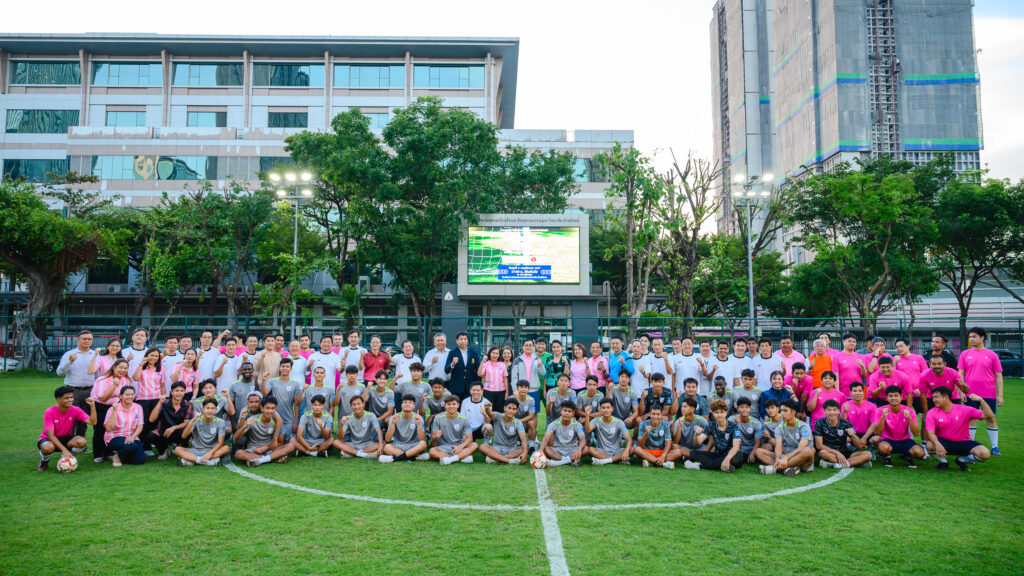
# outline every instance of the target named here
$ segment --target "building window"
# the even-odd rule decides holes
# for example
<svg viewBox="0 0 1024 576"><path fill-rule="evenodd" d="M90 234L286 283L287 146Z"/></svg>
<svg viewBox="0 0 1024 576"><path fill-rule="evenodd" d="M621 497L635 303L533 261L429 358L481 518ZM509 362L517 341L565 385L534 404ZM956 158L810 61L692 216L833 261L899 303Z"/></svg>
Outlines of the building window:
<svg viewBox="0 0 1024 576"><path fill-rule="evenodd" d="M264 87L324 87L324 65L264 64L253 64L253 86Z"/></svg>
<svg viewBox="0 0 1024 576"><path fill-rule="evenodd" d="M3 163L3 172L6 177L12 179L19 179L23 178L35 182L47 180L47 173L53 173L59 175L66 174L69 170L69 157L61 159L6 159Z"/></svg>
<svg viewBox="0 0 1024 576"><path fill-rule="evenodd" d="M416 65L414 69L414 87L426 89L482 89L484 85L484 65L469 66L451 65Z"/></svg>
<svg viewBox="0 0 1024 576"><path fill-rule="evenodd" d="M127 284L129 281L129 275L128 268L117 265L108 260L101 260L88 269L88 283L93 284Z"/></svg>
<svg viewBox="0 0 1024 576"><path fill-rule="evenodd" d="M217 178L218 157L211 156L93 156L91 166L93 175L105 180L195 180L204 179L213 180Z"/></svg>
<svg viewBox="0 0 1024 576"><path fill-rule="evenodd" d="M302 112L268 112L268 127L273 128L306 128L308 125L308 113Z"/></svg>
<svg viewBox="0 0 1024 576"><path fill-rule="evenodd" d="M189 127L226 127L226 112L187 112L187 121L186 125Z"/></svg>
<svg viewBox="0 0 1024 576"><path fill-rule="evenodd" d="M243 65L239 63L203 64L197 63L177 63L174 67L173 85L178 86L205 87L232 86L243 86Z"/></svg>
<svg viewBox="0 0 1024 576"><path fill-rule="evenodd" d="M14 85L79 85L81 81L80 63L74 62L17 61L11 61L10 83Z"/></svg>
<svg viewBox="0 0 1024 576"><path fill-rule="evenodd" d="M93 84L100 86L159 86L163 85L162 74L162 65L158 63L130 63L98 62L93 64Z"/></svg>
<svg viewBox="0 0 1024 576"><path fill-rule="evenodd" d="M7 110L6 125L6 133L15 133L58 134L66 134L69 126L77 126L79 119L79 110L18 110Z"/></svg>
<svg viewBox="0 0 1024 576"><path fill-rule="evenodd" d="M283 157L259 157L259 172L267 172L284 165L294 164L291 158L287 156Z"/></svg>
<svg viewBox="0 0 1024 576"><path fill-rule="evenodd" d="M107 111L105 126L133 127L142 127L146 125L146 112L142 111Z"/></svg>
<svg viewBox="0 0 1024 576"><path fill-rule="evenodd" d="M335 68L334 87L357 88L404 88L405 69L404 65L360 65L338 64Z"/></svg>
<svg viewBox="0 0 1024 576"><path fill-rule="evenodd" d="M389 121L389 113L385 112L381 113L364 113L370 120L370 126L371 130L383 130Z"/></svg>

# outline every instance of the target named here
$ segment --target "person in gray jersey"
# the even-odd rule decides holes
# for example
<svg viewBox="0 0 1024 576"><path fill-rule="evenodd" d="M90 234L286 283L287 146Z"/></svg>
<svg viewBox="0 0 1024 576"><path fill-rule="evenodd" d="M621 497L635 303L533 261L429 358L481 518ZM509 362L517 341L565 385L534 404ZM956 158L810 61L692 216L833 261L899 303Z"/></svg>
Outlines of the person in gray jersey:
<svg viewBox="0 0 1024 576"><path fill-rule="evenodd" d="M708 399L698 394L698 383L697 379L691 378L687 378L683 381L682 392L676 400L675 414L678 418L682 411L681 404L685 398L693 399L696 404L695 414L706 419L710 414L708 407Z"/></svg>
<svg viewBox="0 0 1024 576"><path fill-rule="evenodd" d="M412 378L407 382L396 382L393 387L395 398L400 398L406 395L413 395L416 404L415 412L425 419L424 408L424 402L431 393L431 386L426 382L422 381L422 377L424 370L424 366L418 362L414 362L407 366Z"/></svg>
<svg viewBox="0 0 1024 576"><path fill-rule="evenodd" d="M467 418L460 413L460 401L457 395L451 394L444 399L445 412L434 417L431 428L431 441L433 445L429 452L430 457L439 460L441 465L448 465L455 462L472 463L472 454L479 448L474 440L471 427Z"/></svg>
<svg viewBox="0 0 1024 576"><path fill-rule="evenodd" d="M528 442L528 451L531 455L538 445L537 438L537 408L534 397L530 395L529 382L525 380L519 380L516 384L516 391L514 397L520 405L516 413L516 417L523 425L526 431Z"/></svg>
<svg viewBox="0 0 1024 576"><path fill-rule="evenodd" d="M600 403L604 396L604 394L598 390L598 380L596 376L591 375L586 377L586 388L578 393L575 399L577 410L577 419L581 424L585 423L588 414L596 415L599 411Z"/></svg>
<svg viewBox="0 0 1024 576"><path fill-rule="evenodd" d="M228 395L217 395L216 381L212 378L200 382L200 392L202 392L192 399L193 412L198 415L202 413L205 400L210 399L214 400L217 405L215 416L225 422L225 433L230 435L232 431L231 418L235 413L235 408Z"/></svg>
<svg viewBox="0 0 1024 576"><path fill-rule="evenodd" d="M592 465L602 465L617 462L628 464L632 450L632 437L628 434L628 429L621 420L613 416L614 404L611 399L605 398L600 401L599 416L589 412L585 423L585 430L593 439L592 445L587 448L586 453L592 456Z"/></svg>
<svg viewBox="0 0 1024 576"><path fill-rule="evenodd" d="M511 397L506 400L503 408L505 412L499 416L494 414L490 409L490 405L486 405L487 416L491 424L492 434L487 441L479 447L480 452L486 456L486 463L504 463L514 465L525 463L527 459L525 458L527 442L526 430L521 421L516 418L516 414L519 408L519 402L515 397Z"/></svg>
<svg viewBox="0 0 1024 576"><path fill-rule="evenodd" d="M421 454L429 458L425 453L427 446L422 416L415 412L416 400L412 395L404 395L401 400L401 412L392 416L390 424L385 436L384 454L377 459L382 463L425 458L416 458ZM378 387L380 382L380 372L377 376Z"/></svg>
<svg viewBox="0 0 1024 576"><path fill-rule="evenodd" d="M423 406L428 413L429 411L429 416L427 416L425 428L428 430L432 430L432 423L435 417L440 414L445 412L445 399L450 393L445 387L445 380L441 378L433 378L430 382L431 393L424 401Z"/></svg>
<svg viewBox="0 0 1024 576"><path fill-rule="evenodd" d="M693 452L701 448L706 440L709 424L706 418L696 414L698 403L694 398L683 397L678 404L679 418L672 422L671 429L673 445L666 458L667 461L678 461L685 462Z"/></svg>
<svg viewBox="0 0 1024 576"><path fill-rule="evenodd" d="M762 394L762 390L757 387L757 382L755 370L747 368L743 370L741 374L742 387L734 389L734 410L738 411L736 404L740 398L744 398L748 399L751 407L750 412L750 416L754 419L760 419L762 415L760 407L760 401Z"/></svg>
<svg viewBox="0 0 1024 576"><path fill-rule="evenodd" d="M574 466L579 466L586 446L586 440L583 426L575 420L576 406L571 400L562 404L560 408L561 415L560 419L548 425L546 433L540 445L540 449L548 459L548 467L570 464Z"/></svg>
<svg viewBox="0 0 1024 576"><path fill-rule="evenodd" d="M278 368L280 377L268 379L261 387L262 396L273 396L278 402L277 414L282 418L281 441L291 440L297 434L298 420L295 416L294 405L302 390L301 382L291 380L291 373L294 362L289 358L282 358Z"/></svg>
<svg viewBox="0 0 1024 576"><path fill-rule="evenodd" d="M768 398L762 407L765 414L765 418L762 422L762 447L774 453L775 445L776 430L782 422L780 411L780 403L774 398Z"/></svg>
<svg viewBox="0 0 1024 576"><path fill-rule="evenodd" d="M392 417L395 413L395 393L391 390L387 388L387 371L381 370L376 374L375 379L376 386L366 389L362 395L366 404L366 410L376 416L382 429L387 430Z"/></svg>
<svg viewBox="0 0 1024 576"><path fill-rule="evenodd" d="M342 417L339 423L338 437L334 441L334 446L340 450L342 459L357 457L371 459L378 459L383 454L383 434L376 418L364 410L364 402L362 396L353 396L350 400L350 415Z"/></svg>
<svg viewBox="0 0 1024 576"><path fill-rule="evenodd" d="M298 431L294 439L298 453L327 458L329 449L333 446L332 434L333 422L331 415L323 410L326 403L326 398L320 394L311 399L311 410L301 416L298 425Z"/></svg>
<svg viewBox="0 0 1024 576"><path fill-rule="evenodd" d="M259 384L254 377L254 368L252 362L244 362L240 368L241 378L230 385L228 390L232 403L237 407L246 405L248 395L253 392L258 392L262 395L261 389ZM236 427L240 423L240 419L236 416L235 421Z"/></svg>
<svg viewBox="0 0 1024 576"><path fill-rule="evenodd" d="M559 374L556 380L556 388L549 390L545 399L545 403L547 412L547 418L552 421L560 415L561 411L561 406L566 403L574 403L575 394L570 389L570 379L569 374Z"/></svg>
<svg viewBox="0 0 1024 576"><path fill-rule="evenodd" d="M618 378L618 385L613 388L609 388L607 397L613 402L613 416L623 421L624 425L629 429L634 429L639 418L639 397L635 391L631 388L631 379L632 375L627 369L623 368L619 373Z"/></svg>
<svg viewBox="0 0 1024 576"><path fill-rule="evenodd" d="M237 460L245 462L249 467L258 466L272 461L285 462L289 453L296 449L293 440L283 444L278 441L281 424L281 418L276 413L277 402L271 395L263 398L261 402L262 414L258 416L251 416L239 424L238 428L233 437L235 441L240 441L244 435L246 439L246 448L237 450L234 455Z"/></svg>
<svg viewBox="0 0 1024 576"><path fill-rule="evenodd" d="M219 464L220 458L225 457L229 451L229 447L225 445L225 422L216 416L218 408L218 403L215 399L209 398L202 402L201 412L189 421L182 433L183 439L192 438L192 447L176 446L173 452L180 460L182 466L190 466L197 464L215 466Z"/></svg>
<svg viewBox="0 0 1024 576"><path fill-rule="evenodd" d="M775 430L775 448L771 452L762 447L754 452L761 464L760 473L767 474L782 473L790 477L813 470L815 451L813 444L813 434L808 424L797 418L801 404L793 397L782 403L781 411L782 420Z"/></svg>
<svg viewBox="0 0 1024 576"><path fill-rule="evenodd" d="M740 397L736 403L737 413L728 419L737 426L737 433L741 439L740 452L749 464L756 461L754 450L761 447L763 423L752 415L751 401L745 397Z"/></svg>
<svg viewBox="0 0 1024 576"><path fill-rule="evenodd" d="M345 368L345 381L337 387L337 392L332 403L332 412L335 405L338 408L337 413L339 423L342 418L351 414L351 399L356 396L363 397L366 389L364 385L358 382L357 376L359 371L357 366L351 365Z"/></svg>
<svg viewBox="0 0 1024 576"><path fill-rule="evenodd" d="M636 443L633 449L633 454L637 456L644 467L655 466L662 467L666 469L673 469L675 464L667 459L672 447L672 438L671 427L668 421L662 418L663 410L662 405L653 405L649 412L650 418L642 421L638 426ZM653 388L644 391L649 393Z"/></svg>

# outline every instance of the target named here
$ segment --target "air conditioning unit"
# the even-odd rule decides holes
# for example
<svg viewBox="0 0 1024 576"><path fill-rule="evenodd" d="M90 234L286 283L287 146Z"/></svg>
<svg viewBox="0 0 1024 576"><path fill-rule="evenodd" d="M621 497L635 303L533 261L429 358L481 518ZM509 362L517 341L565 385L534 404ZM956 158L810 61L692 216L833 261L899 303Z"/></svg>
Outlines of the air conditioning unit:
<svg viewBox="0 0 1024 576"><path fill-rule="evenodd" d="M359 276L357 283L357 291L369 291L370 287L370 277L366 276Z"/></svg>

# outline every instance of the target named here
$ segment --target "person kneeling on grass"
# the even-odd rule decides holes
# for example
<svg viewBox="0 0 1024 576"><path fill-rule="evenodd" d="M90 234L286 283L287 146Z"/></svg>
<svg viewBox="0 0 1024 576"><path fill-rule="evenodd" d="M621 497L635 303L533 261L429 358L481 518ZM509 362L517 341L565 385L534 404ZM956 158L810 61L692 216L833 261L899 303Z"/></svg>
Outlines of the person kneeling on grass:
<svg viewBox="0 0 1024 576"><path fill-rule="evenodd" d="M327 398L319 394L310 399L311 411L303 414L298 423L298 433L293 437L299 454L305 454L310 456L327 458L329 449L333 445L332 434L333 423L331 415L323 411Z"/></svg>
<svg viewBox="0 0 1024 576"><path fill-rule="evenodd" d="M867 445L861 437L857 435L853 425L849 420L840 417L840 403L834 399L826 399L823 404L823 411L826 416L815 421L813 433L817 454L822 468L847 468L856 466L871 467L872 453L866 449Z"/></svg>
<svg viewBox="0 0 1024 576"><path fill-rule="evenodd" d="M952 392L948 387L940 386L931 390L931 395L934 406L927 414L925 420L925 427L928 448L936 453L938 461L937 469L946 471L949 467L947 455L958 456L955 461L962 471L970 471L968 464L974 462L983 462L989 459L990 453L988 448L971 439L969 427L973 420L985 419L989 427L995 427L995 414L986 401L976 394L969 394L968 399L981 405L982 410L961 404L953 404L951 396Z"/></svg>
<svg viewBox="0 0 1024 576"><path fill-rule="evenodd" d="M89 425L95 426L97 422L95 399L90 397L85 400L90 407L90 415L86 415L84 411L73 405L74 399L74 389L67 386L61 386L55 389L54 394L57 404L44 411L44 429L37 442L40 458L38 471L47 471L50 455L57 451L61 451L62 457L72 456L71 448L85 449L87 440L82 436L74 435L74 427L79 422L85 422Z"/></svg>
<svg viewBox="0 0 1024 576"><path fill-rule="evenodd" d="M889 385L885 392L888 405L879 407L875 412L874 424L876 432L881 438L878 444L878 453L883 456L883 462L886 467L892 467L892 453L897 453L907 464L909 468L916 468L915 458L922 458L926 455L922 446L914 441L913 437L919 435L919 428L916 415L912 407L903 405L904 395L904 389L897 385Z"/></svg>
<svg viewBox="0 0 1024 576"><path fill-rule="evenodd" d="M486 463L502 463L517 465L526 462L525 451L528 445L526 430L521 421L516 418L519 407L519 401L514 396L506 399L503 409L505 413L498 417L490 410L490 405L486 405L487 416L491 424L492 434L488 441L479 446L479 451L486 456ZM529 383L523 379L520 383L524 382Z"/></svg>
<svg viewBox="0 0 1024 576"><path fill-rule="evenodd" d="M707 431L708 437L708 448L704 450L696 450L691 452L690 459L683 464L686 469L706 469L711 470L717 468L725 472L731 473L742 466L744 460L743 455L740 451L741 441L736 424L728 420L729 404L724 400L718 398L710 402L709 406L713 419Z"/></svg>
<svg viewBox="0 0 1024 576"><path fill-rule="evenodd" d="M357 457L369 459L376 459L380 457L383 451L383 433L375 416L364 410L365 402L360 394L349 398L351 414L340 417L338 437L333 442L334 447L338 448L342 459Z"/></svg>
<svg viewBox="0 0 1024 576"><path fill-rule="evenodd" d="M416 397L410 394L406 394L400 400L401 412L392 416L391 421L385 436L384 454L379 457L379 462L386 463L416 459L426 459L430 457L425 453L427 446L425 432L423 428L423 419L416 411Z"/></svg>
<svg viewBox="0 0 1024 576"><path fill-rule="evenodd" d="M641 422L637 432L637 441L632 453L637 456L645 468L653 465L670 469L674 469L674 462L666 459L672 447L672 432L668 421L662 419L663 407L659 404L655 404L648 412L650 418Z"/></svg>
<svg viewBox="0 0 1024 576"><path fill-rule="evenodd" d="M217 416L218 408L218 400L214 398L207 398L202 401L201 412L188 421L182 433L183 440L191 437L192 441L191 449L180 444L174 448L173 454L179 458L182 466L191 466L195 464L214 466L219 464L220 458L225 457L231 449L225 444L226 436L226 422Z"/></svg>
<svg viewBox="0 0 1024 576"><path fill-rule="evenodd" d="M586 445L586 439L583 427L574 418L576 407L574 402L570 401L560 404L560 419L548 425L545 435L541 443L540 449L548 459L548 467L554 467L569 464L579 467Z"/></svg>
<svg viewBox="0 0 1024 576"><path fill-rule="evenodd" d="M440 461L440 465L448 465L455 462L472 463L472 455L478 448L473 436L473 431L467 418L460 413L460 403L458 395L450 394L445 399L444 405L445 409L444 413L437 415L432 422L431 435L433 446L429 451L429 456Z"/></svg>
<svg viewBox="0 0 1024 576"><path fill-rule="evenodd" d="M588 411L585 426L586 433L593 437L593 445L586 449L586 453L592 456L592 465L603 465L618 462L628 465L632 451L632 439L624 422L613 416L614 408L614 402L609 398L605 398L600 401L600 412L598 417Z"/></svg>
<svg viewBox="0 0 1024 576"><path fill-rule="evenodd" d="M678 461L685 461L691 458L692 453L700 448L708 438L706 433L710 426L707 420L702 416L696 415L699 405L695 398L689 397L682 397L677 406L679 418L672 423L672 439L673 443L671 451L667 455L666 460L671 462ZM688 382L693 379L687 379Z"/></svg>
<svg viewBox="0 0 1024 576"><path fill-rule="evenodd" d="M757 459L763 464L759 467L761 474L768 474L783 473L788 476L795 476L802 472L809 472L813 471L815 451L811 444L812 440L812 433L808 424L797 417L800 410L800 404L794 397L783 402L781 408L782 422L775 428L775 446L774 451L768 451L764 447L755 452Z"/></svg>
<svg viewBox="0 0 1024 576"><path fill-rule="evenodd" d="M285 464L288 454L295 450L294 440L281 444L278 439L282 420L276 413L277 400L271 396L262 398L261 405L262 413L258 416L251 416L244 421L239 423L239 429L234 433L233 440L237 443L245 439L246 448L237 450L234 455L237 460L245 462L250 468L274 461Z"/></svg>

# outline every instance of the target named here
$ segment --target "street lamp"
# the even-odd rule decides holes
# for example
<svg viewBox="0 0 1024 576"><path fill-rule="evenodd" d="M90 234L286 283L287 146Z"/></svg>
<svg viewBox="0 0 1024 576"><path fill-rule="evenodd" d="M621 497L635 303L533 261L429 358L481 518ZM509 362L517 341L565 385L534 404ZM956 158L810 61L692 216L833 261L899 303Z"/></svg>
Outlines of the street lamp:
<svg viewBox="0 0 1024 576"><path fill-rule="evenodd" d="M313 177L312 173L306 169L299 172L292 170L281 172L272 172L268 174L268 178L277 187L276 196L282 200L294 202L295 211L294 216L293 259L297 258L299 214L301 202L312 197L314 193L310 187ZM297 285L298 279L294 277L291 298L292 315L291 322L291 338L295 340L296 334L297 303L294 289Z"/></svg>
<svg viewBox="0 0 1024 576"><path fill-rule="evenodd" d="M733 190L733 201L738 206L745 206L748 210L748 217L746 229L746 250L748 285L748 313L749 335L753 337L755 328L754 311L754 287L752 267L752 246L751 233L754 209L761 199L769 197L771 192L770 185L774 178L773 174L767 173L760 176L746 176L742 174L736 174L733 179L733 183L737 185Z"/></svg>

